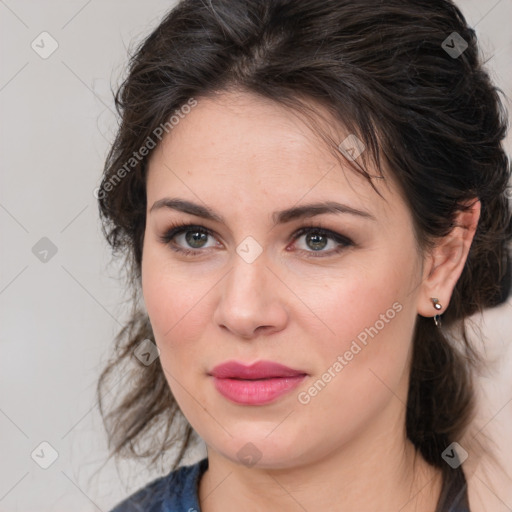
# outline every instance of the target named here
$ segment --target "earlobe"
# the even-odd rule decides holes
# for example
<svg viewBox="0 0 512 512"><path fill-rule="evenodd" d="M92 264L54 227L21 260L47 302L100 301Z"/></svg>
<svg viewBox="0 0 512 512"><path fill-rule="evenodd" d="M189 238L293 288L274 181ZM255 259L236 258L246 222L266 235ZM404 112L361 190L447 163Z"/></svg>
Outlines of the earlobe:
<svg viewBox="0 0 512 512"><path fill-rule="evenodd" d="M467 209L458 212L454 226L448 235L438 241L435 247L428 254L421 287L421 292L418 298L418 314L427 317L431 317L435 315L441 315L448 307L455 286L463 271L476 230L480 216L481 204L477 198L461 204Z"/></svg>

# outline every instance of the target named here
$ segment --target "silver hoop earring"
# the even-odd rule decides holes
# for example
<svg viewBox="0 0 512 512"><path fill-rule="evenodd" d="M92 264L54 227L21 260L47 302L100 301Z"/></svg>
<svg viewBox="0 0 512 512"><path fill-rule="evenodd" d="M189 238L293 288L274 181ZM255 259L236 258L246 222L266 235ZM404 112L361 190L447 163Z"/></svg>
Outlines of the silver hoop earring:
<svg viewBox="0 0 512 512"><path fill-rule="evenodd" d="M438 311L442 309L442 306L437 298L431 298L432 303L434 308ZM441 315L437 314L435 315L434 316L434 321L436 326L439 327L441 326Z"/></svg>

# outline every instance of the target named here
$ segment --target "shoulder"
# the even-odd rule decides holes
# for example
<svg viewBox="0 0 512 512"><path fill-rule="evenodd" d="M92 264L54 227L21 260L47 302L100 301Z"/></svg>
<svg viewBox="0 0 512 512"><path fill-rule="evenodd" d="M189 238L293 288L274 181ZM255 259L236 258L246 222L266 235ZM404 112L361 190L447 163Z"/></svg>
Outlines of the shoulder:
<svg viewBox="0 0 512 512"><path fill-rule="evenodd" d="M181 467L164 476L152 481L115 506L110 512L199 512L197 485L201 476L208 467L208 459L206 458L192 465Z"/></svg>

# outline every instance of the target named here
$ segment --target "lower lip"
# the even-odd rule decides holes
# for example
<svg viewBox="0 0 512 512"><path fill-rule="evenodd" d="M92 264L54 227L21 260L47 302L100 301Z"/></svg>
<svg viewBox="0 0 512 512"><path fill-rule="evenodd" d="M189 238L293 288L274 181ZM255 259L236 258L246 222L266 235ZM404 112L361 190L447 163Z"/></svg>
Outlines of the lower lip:
<svg viewBox="0 0 512 512"><path fill-rule="evenodd" d="M261 405L269 403L273 401L297 387L304 379L307 375L299 375L294 377L271 378L258 380L244 380L225 378L214 378L214 384L219 393L228 399L238 404L253 405Z"/></svg>

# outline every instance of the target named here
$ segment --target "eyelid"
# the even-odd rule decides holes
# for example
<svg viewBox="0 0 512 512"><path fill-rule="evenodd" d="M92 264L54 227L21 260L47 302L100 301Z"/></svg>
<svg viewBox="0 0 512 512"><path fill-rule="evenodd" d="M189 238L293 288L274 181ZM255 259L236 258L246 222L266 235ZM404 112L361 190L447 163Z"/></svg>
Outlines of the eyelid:
<svg viewBox="0 0 512 512"><path fill-rule="evenodd" d="M307 224L298 229L293 233L292 238L293 243L304 235L311 232L314 233L316 232L323 236L324 236L338 244L337 247L328 251L308 251L301 249L297 250L305 254L307 258L327 258L338 255L338 254L347 249L354 246L355 244L350 238L335 231L324 227L321 223L316 223L314 224Z"/></svg>
<svg viewBox="0 0 512 512"><path fill-rule="evenodd" d="M349 237L326 227L321 223L319 222L314 224L305 224L301 227L296 230L292 235L292 240L296 240L297 238L308 232L313 231L317 231L340 243L350 244L353 245L354 243Z"/></svg>
<svg viewBox="0 0 512 512"><path fill-rule="evenodd" d="M194 231L201 232L205 233L214 238L217 238L216 233L212 230L204 226L196 224L190 223L173 223L169 227L163 234L158 237L160 241L166 245L171 245L172 240L177 236L188 231ZM205 252L201 249L188 249L192 252L196 252L200 251ZM183 249L183 251L187 251L187 249Z"/></svg>

